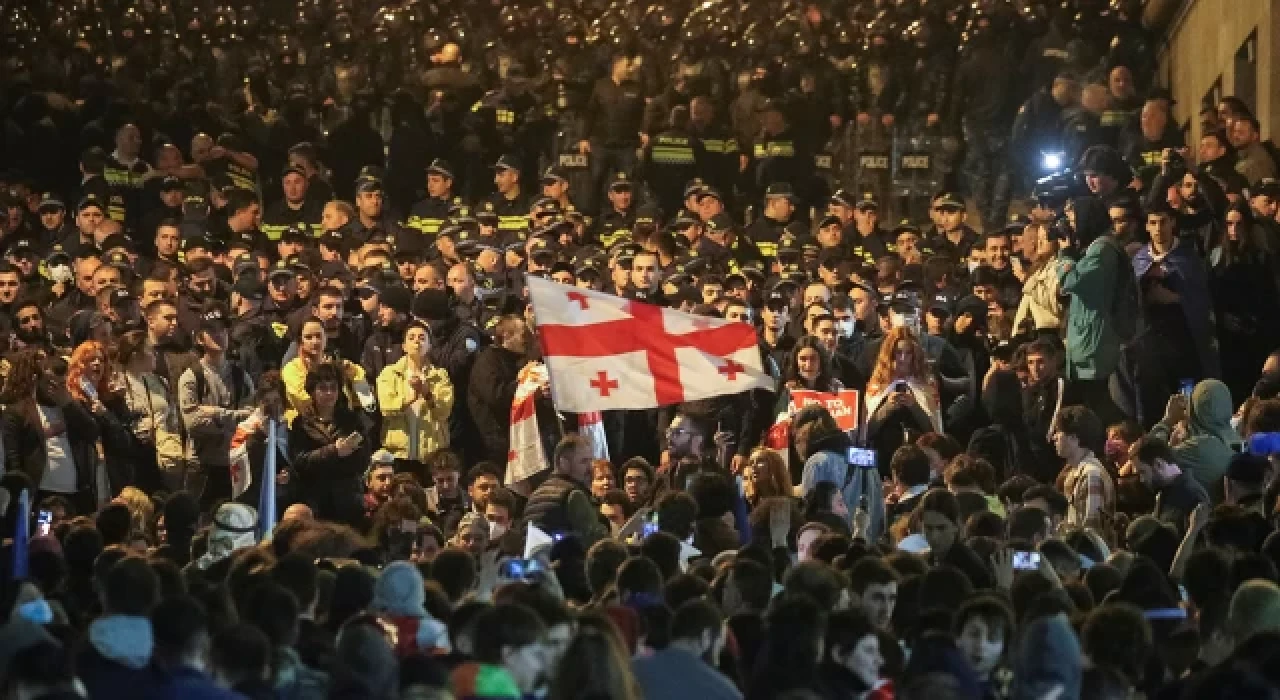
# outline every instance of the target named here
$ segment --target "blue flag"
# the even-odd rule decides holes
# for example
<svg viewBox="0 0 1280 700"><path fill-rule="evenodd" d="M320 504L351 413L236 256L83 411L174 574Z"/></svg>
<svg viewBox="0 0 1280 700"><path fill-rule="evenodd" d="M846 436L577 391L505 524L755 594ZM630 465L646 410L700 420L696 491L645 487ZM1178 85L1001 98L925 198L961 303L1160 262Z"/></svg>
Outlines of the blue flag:
<svg viewBox="0 0 1280 700"><path fill-rule="evenodd" d="M268 539L275 527L277 515L276 506L276 473L278 450L276 438L278 429L278 421L273 418L268 418L267 431L267 445L260 488L260 498L258 507L260 531L258 540L263 541Z"/></svg>
<svg viewBox="0 0 1280 700"><path fill-rule="evenodd" d="M17 506L18 510L13 538L12 553L12 580L25 580L29 575L28 560L28 553L30 534L30 517L31 513L30 494L29 490L23 489L20 493Z"/></svg>

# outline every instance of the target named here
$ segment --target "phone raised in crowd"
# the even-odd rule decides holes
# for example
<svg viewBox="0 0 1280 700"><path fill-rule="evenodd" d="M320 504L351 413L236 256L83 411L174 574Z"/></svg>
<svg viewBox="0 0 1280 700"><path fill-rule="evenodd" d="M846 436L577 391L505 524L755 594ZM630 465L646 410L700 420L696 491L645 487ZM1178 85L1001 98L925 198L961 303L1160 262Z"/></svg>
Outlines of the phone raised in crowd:
<svg viewBox="0 0 1280 700"><path fill-rule="evenodd" d="M48 536L51 532L53 514L51 510L43 509L38 511L36 526L35 530L37 536Z"/></svg>
<svg viewBox="0 0 1280 700"><path fill-rule="evenodd" d="M1013 551L1012 566L1014 570L1038 570L1040 563L1040 553L1032 551Z"/></svg>
<svg viewBox="0 0 1280 700"><path fill-rule="evenodd" d="M507 580L516 581L529 581L536 578L544 573L542 564L537 559L528 559L514 558L503 561L499 569L499 575Z"/></svg>
<svg viewBox="0 0 1280 700"><path fill-rule="evenodd" d="M854 447L849 447L847 451L847 460L850 465L865 468L875 468L877 465L877 453L874 448Z"/></svg>
<svg viewBox="0 0 1280 700"><path fill-rule="evenodd" d="M1183 379L1180 383L1180 392L1189 400L1191 397L1196 383L1194 379Z"/></svg>

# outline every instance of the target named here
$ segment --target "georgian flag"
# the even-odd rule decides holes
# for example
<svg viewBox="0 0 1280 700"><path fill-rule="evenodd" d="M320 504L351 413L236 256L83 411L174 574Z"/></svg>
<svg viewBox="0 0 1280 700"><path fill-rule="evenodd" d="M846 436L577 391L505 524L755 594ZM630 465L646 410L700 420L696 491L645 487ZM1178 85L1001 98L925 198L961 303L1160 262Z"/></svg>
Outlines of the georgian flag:
<svg viewBox="0 0 1280 700"><path fill-rule="evenodd" d="M530 275L527 280L544 361L549 372L553 399L558 410L579 413L607 410L647 409L760 388L773 389L774 381L763 369L754 329L748 324L689 314L599 292L562 285Z"/></svg>
<svg viewBox="0 0 1280 700"><path fill-rule="evenodd" d="M504 483L511 490L527 496L530 490L525 482L550 466L542 445L536 411L536 394L548 381L547 369L543 364L535 363L527 366L520 371L510 414L509 447Z"/></svg>

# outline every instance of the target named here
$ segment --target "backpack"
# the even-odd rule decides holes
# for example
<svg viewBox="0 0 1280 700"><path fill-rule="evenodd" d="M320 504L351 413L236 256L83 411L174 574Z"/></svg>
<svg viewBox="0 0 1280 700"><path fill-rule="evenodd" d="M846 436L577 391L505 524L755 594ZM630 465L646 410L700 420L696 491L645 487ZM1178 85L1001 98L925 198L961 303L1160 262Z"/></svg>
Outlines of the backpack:
<svg viewBox="0 0 1280 700"><path fill-rule="evenodd" d="M1121 340L1121 344L1127 346L1136 340L1140 333L1142 325L1142 309L1141 292L1136 276L1133 272L1129 256L1122 246L1109 235L1103 235L1099 240L1116 252L1121 257L1121 267L1119 275L1119 281L1110 311L1112 325Z"/></svg>

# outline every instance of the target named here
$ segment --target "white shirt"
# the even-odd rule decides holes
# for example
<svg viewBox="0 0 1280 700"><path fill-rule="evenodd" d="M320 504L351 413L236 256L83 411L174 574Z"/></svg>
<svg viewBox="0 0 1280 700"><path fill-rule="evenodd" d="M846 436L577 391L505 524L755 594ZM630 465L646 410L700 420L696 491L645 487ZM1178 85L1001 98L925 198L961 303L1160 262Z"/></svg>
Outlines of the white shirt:
<svg viewBox="0 0 1280 700"><path fill-rule="evenodd" d="M45 438L45 443L47 466L39 487L40 490L66 494L77 493L77 477L75 464L71 454L72 450L66 431L64 418L61 410L55 407L39 405L38 409L42 430L47 434L50 424L61 423L65 429L58 435Z"/></svg>

